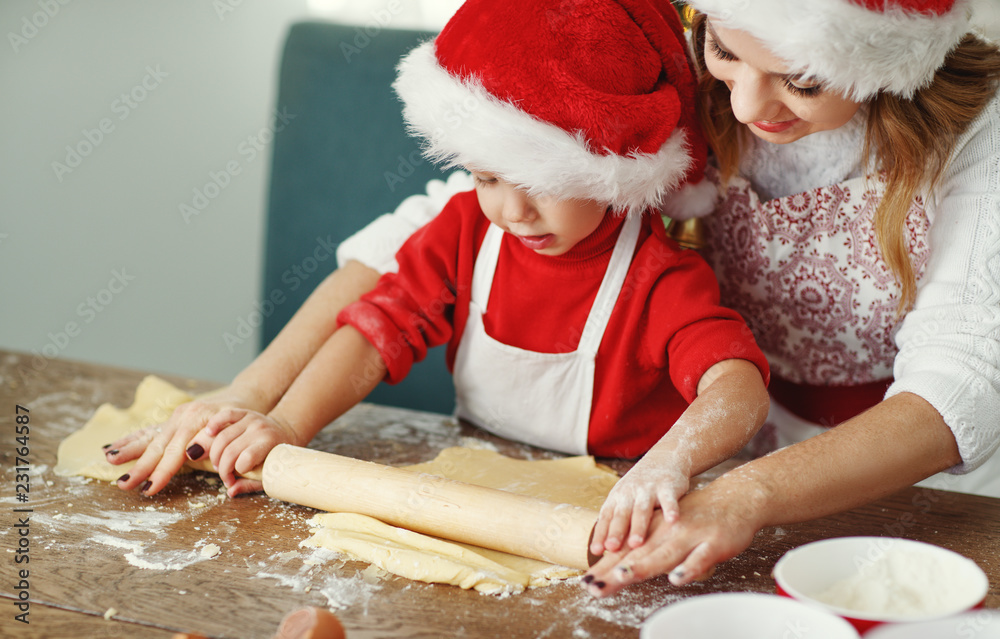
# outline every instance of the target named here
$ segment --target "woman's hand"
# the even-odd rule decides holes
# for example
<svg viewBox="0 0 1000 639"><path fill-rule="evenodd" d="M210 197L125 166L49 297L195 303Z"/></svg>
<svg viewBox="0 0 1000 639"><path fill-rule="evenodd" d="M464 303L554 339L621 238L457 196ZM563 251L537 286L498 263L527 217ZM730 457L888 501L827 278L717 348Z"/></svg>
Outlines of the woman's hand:
<svg viewBox="0 0 1000 639"><path fill-rule="evenodd" d="M624 547L637 548L643 544L653 518L661 519L668 524L676 520L678 512L678 500L687 492L690 482L688 474L677 464L669 460L658 460L655 456L642 458L615 486L602 506L594 532L590 550L593 555L600 556L607 552L617 552ZM662 517L657 517L656 509L661 509Z"/></svg>
<svg viewBox="0 0 1000 639"><path fill-rule="evenodd" d="M630 548L614 553L608 552L584 575L583 582L590 593L598 597L611 596L628 585L669 573L671 584L679 586L710 577L716 564L736 556L750 545L758 529L762 498L748 483L740 482L735 486L723 476L705 488L689 493L680 500L677 520L671 523L658 516L652 520L646 542L637 548Z"/></svg>
<svg viewBox="0 0 1000 639"><path fill-rule="evenodd" d="M167 421L130 434L104 446L106 460L115 465L137 460L136 464L116 482L123 490L131 490L137 487L146 495L154 495L164 488L169 481L189 460L195 461L203 457L213 444L214 436L208 435L204 430L209 421L222 411L233 408L251 408L256 404L249 394L242 394L227 386L209 396L178 406Z"/></svg>

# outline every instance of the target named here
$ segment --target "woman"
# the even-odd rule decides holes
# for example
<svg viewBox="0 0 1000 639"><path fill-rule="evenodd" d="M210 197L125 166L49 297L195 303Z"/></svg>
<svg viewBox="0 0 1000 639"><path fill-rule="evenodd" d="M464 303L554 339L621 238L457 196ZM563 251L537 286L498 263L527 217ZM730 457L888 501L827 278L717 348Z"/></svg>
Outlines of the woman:
<svg viewBox="0 0 1000 639"><path fill-rule="evenodd" d="M827 515L871 501L944 469L965 473L985 463L1000 442L1000 312L997 308L1000 252L994 233L1000 229L1000 101L996 96L1000 57L996 47L970 35L966 2L899 2L882 11L876 2L750 0L734 14L722 0L694 0L693 39L707 105L702 118L719 166L714 176L725 188L724 200L707 222L709 256L723 289L723 301L744 313L772 366L769 448L793 444L743 466L680 501L681 517L674 526L659 525L642 547L605 556L584 579L592 593L601 597L648 576L667 573L678 586L706 575L715 564L744 550L760 528ZM997 495L998 471L985 467L963 481L937 477L936 485Z"/></svg>
<svg viewBox="0 0 1000 639"><path fill-rule="evenodd" d="M982 464L997 447L1000 402L1000 161L1000 104L995 96L1000 60L997 49L965 35L969 27L965 0L897 0L887 13L873 0L744 0L692 0L691 5L706 12L694 20L698 62L704 75L705 129L713 143L718 169L713 175L726 195L708 222L710 257L729 302L743 312L781 379L772 386L771 446L796 442L738 468L681 500L679 517L669 525L659 516L646 538L626 538L629 523L621 516L595 535L595 551L606 553L584 580L593 594L604 597L631 583L667 572L676 585L689 583L747 547L759 528L824 516L872 501L945 469L964 474ZM340 248L341 269L326 280L268 349L213 400L186 405L172 419L176 427L132 444L151 451L132 469L132 489L148 478L147 493L157 492L186 459L203 455L202 426L219 408L234 405L268 411L333 329L328 317L374 285L379 270L392 268L391 249L437 212L452 193L472 187L465 176L457 175L382 218ZM229 487L232 495L257 486L242 479Z"/></svg>

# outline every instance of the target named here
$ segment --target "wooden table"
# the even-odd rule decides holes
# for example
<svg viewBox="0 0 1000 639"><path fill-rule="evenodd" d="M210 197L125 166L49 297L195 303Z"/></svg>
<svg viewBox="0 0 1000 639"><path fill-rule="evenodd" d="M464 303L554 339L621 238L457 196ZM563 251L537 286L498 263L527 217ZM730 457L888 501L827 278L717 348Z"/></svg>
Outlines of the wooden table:
<svg viewBox="0 0 1000 639"><path fill-rule="evenodd" d="M772 566L786 550L816 539L848 535L899 536L936 543L975 559L991 578L987 608L1000 608L1000 500L912 487L868 507L809 523L762 530L746 553L722 565L710 581L678 589L660 577L603 600L594 600L573 582L502 598L446 586L413 582L371 569L367 565L298 546L307 535L311 509L278 502L263 495L226 499L216 479L200 473L179 477L157 497L148 498L91 480L54 476L57 443L82 425L102 402L128 406L144 373L0 350L0 467L4 476L0 504L6 515L0 530L0 551L9 556L0 569L0 633L5 637L169 637L178 630L239 639L270 638L286 612L308 604L335 609L352 639L371 637L638 637L640 624L656 609L685 597L710 592L773 592ZM553 454L498 439L443 416L363 404L323 431L311 446L341 454L397 465L431 459L439 450L471 438L491 442L504 454L524 458L552 458ZM16 456L20 453L14 427L17 404L30 410L28 502L17 501ZM199 393L215 386L201 381L167 378L181 387ZM222 549L216 557L204 559L199 550L212 542ZM18 605L27 601L29 625L17 621ZM622 473L628 464L612 463Z"/></svg>

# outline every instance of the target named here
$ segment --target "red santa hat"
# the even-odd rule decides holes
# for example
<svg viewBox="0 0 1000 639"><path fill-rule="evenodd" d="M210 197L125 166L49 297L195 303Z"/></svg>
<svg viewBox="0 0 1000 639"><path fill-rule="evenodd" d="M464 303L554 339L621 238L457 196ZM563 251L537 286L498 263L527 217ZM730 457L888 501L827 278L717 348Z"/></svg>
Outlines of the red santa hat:
<svg viewBox="0 0 1000 639"><path fill-rule="evenodd" d="M696 121L696 81L679 17L668 1L648 0L467 0L433 42L424 43L402 58L394 88L404 104L403 115L411 132L424 139L426 156L436 161L493 173L535 195L607 201L617 211L640 211L665 204L667 214L677 214L671 203L683 205L687 217L711 212L717 198L715 188L701 180L708 150Z"/></svg>
<svg viewBox="0 0 1000 639"><path fill-rule="evenodd" d="M722 26L747 32L762 42L795 71L816 79L858 101L864 101L884 90L908 99L918 90L928 85L951 51L971 29L969 0L739 0L688 0L688 4Z"/></svg>

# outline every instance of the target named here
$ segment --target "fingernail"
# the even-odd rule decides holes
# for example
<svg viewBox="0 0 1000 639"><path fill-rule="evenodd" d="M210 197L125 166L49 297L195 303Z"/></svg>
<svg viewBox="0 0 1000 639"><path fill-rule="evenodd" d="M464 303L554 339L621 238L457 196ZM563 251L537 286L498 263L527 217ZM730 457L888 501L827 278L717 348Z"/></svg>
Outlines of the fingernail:
<svg viewBox="0 0 1000 639"><path fill-rule="evenodd" d="M117 482L121 482L128 481L130 477L130 473L126 473L119 477L116 481Z"/></svg>
<svg viewBox="0 0 1000 639"><path fill-rule="evenodd" d="M114 449L106 452L106 455L115 455L119 454L120 451L118 449Z"/></svg>
<svg viewBox="0 0 1000 639"><path fill-rule="evenodd" d="M602 590L606 587L606 582L602 581L597 581L592 584L592 585L597 588L597 589Z"/></svg>
<svg viewBox="0 0 1000 639"><path fill-rule="evenodd" d="M200 458L205 452L203 447L200 444L196 443L190 446L186 451L187 457L191 460L196 460Z"/></svg>
<svg viewBox="0 0 1000 639"><path fill-rule="evenodd" d="M619 574L624 575L630 575L632 572L632 568L628 565L618 565L615 569Z"/></svg>
<svg viewBox="0 0 1000 639"><path fill-rule="evenodd" d="M111 448L112 444L106 444L102 446L102 449L106 450L110 448Z"/></svg>
<svg viewBox="0 0 1000 639"><path fill-rule="evenodd" d="M591 574L586 574L582 579L583 583L588 584L589 584L594 581L595 577Z"/></svg>
<svg viewBox="0 0 1000 639"><path fill-rule="evenodd" d="M140 489L139 488L139 492L144 492L150 488L152 484L151 480L146 480L142 485Z"/></svg>

